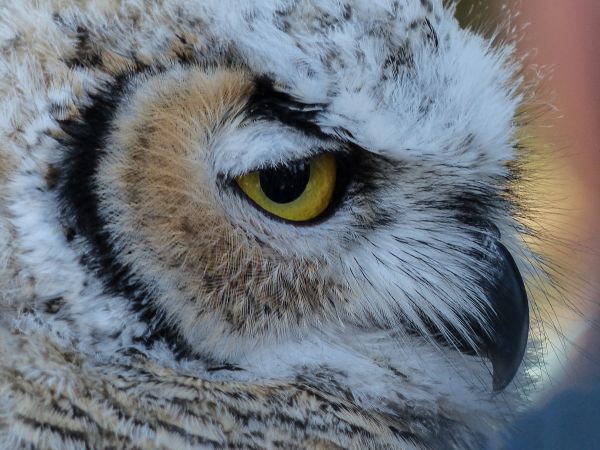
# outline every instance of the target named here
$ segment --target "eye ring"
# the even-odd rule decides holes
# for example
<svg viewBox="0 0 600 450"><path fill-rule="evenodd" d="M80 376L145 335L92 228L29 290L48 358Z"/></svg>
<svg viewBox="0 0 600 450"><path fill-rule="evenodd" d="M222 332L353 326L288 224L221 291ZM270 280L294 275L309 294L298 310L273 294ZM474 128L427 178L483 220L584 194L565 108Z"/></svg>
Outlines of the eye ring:
<svg viewBox="0 0 600 450"><path fill-rule="evenodd" d="M262 210L278 218L291 222L299 223L312 221L320 217L330 206L334 198L338 177L338 167L336 156L331 153L324 153L306 160L302 160L279 166L257 170L234 178L243 193L257 206Z"/></svg>

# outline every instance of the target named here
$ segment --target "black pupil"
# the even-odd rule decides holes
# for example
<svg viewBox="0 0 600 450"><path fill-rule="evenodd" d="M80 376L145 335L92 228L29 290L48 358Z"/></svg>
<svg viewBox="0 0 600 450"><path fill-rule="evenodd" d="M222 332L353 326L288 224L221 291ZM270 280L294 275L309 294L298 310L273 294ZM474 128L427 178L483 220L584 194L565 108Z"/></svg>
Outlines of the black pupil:
<svg viewBox="0 0 600 450"><path fill-rule="evenodd" d="M266 196L274 202L282 204L290 203L300 197L305 190L310 177L310 163L305 161L293 164L287 167L276 168L261 170L259 175L261 188Z"/></svg>

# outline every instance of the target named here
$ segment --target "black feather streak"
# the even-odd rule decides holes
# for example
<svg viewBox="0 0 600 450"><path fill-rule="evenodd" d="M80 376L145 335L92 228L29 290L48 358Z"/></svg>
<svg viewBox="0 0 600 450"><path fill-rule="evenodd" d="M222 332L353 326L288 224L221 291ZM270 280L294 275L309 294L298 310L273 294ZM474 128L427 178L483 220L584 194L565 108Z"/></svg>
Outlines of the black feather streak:
<svg viewBox="0 0 600 450"><path fill-rule="evenodd" d="M248 102L247 108L248 116L268 120L276 120L284 124L310 135L318 137L330 139L331 137L326 135L316 123L316 119L319 113L325 109L325 105L321 104L306 104L294 99L291 95L277 90L274 85L273 81L267 77L260 77L255 80L255 89Z"/></svg>
<svg viewBox="0 0 600 450"><path fill-rule="evenodd" d="M129 75L124 75L115 79L113 85L92 95L92 104L83 111L80 120L67 121L61 124L68 137L60 141L66 150L60 172L59 189L63 214L69 225L90 244L91 255L82 257L82 263L98 274L108 292L131 299L132 309L139 314L139 319L148 324L148 331L139 339L142 344L150 346L159 339L168 343L178 357L185 357L191 354L191 350L174 327L167 324L163 313L153 303L150 295L141 283L133 279L131 268L121 262L115 249L112 245L106 222L99 212L99 201L95 179L99 162L104 153L114 116L121 100L126 96Z"/></svg>

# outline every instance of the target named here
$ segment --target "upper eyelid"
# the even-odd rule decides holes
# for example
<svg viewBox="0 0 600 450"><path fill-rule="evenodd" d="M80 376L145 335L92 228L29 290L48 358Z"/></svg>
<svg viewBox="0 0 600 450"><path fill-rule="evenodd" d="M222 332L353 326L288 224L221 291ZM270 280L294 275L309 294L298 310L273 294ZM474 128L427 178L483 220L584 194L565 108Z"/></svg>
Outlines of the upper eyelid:
<svg viewBox="0 0 600 450"><path fill-rule="evenodd" d="M320 155L327 153L339 154L346 153L345 151L338 149L319 148L314 151L307 152L305 156L283 160L275 164L264 164L251 169L246 173L268 169L273 169L285 167L293 165L299 163L303 161L309 161L315 158Z"/></svg>
<svg viewBox="0 0 600 450"><path fill-rule="evenodd" d="M263 120L249 121L242 126L237 125L233 128L215 137L210 154L210 164L216 174L231 179L244 174L267 167L274 167L326 152L343 152L346 146L338 140L320 139L313 136L309 136L299 131L275 121L267 121Z"/></svg>

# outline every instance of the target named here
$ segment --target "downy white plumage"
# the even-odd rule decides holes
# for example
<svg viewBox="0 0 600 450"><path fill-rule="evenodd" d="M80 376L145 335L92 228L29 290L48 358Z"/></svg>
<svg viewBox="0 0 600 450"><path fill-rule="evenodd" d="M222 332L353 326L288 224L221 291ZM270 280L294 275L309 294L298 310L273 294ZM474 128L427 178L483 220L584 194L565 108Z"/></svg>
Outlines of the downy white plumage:
<svg viewBox="0 0 600 450"><path fill-rule="evenodd" d="M519 206L509 187L516 174L516 110L524 101L512 46L492 43L459 26L451 9L434 0L323 1L139 0L76 1L72 0L0 1L0 88L1 246L0 444L35 448L172 447L263 446L409 448L476 448L492 444L494 431L512 418L525 398L513 381L525 350L529 320L527 297L520 273L532 271L515 212ZM244 191L239 178L258 172L263 190L284 196L316 180L315 163L321 155L334 155L332 195L323 211L302 223L278 217L278 211L299 200L296 194L270 211Z"/></svg>

